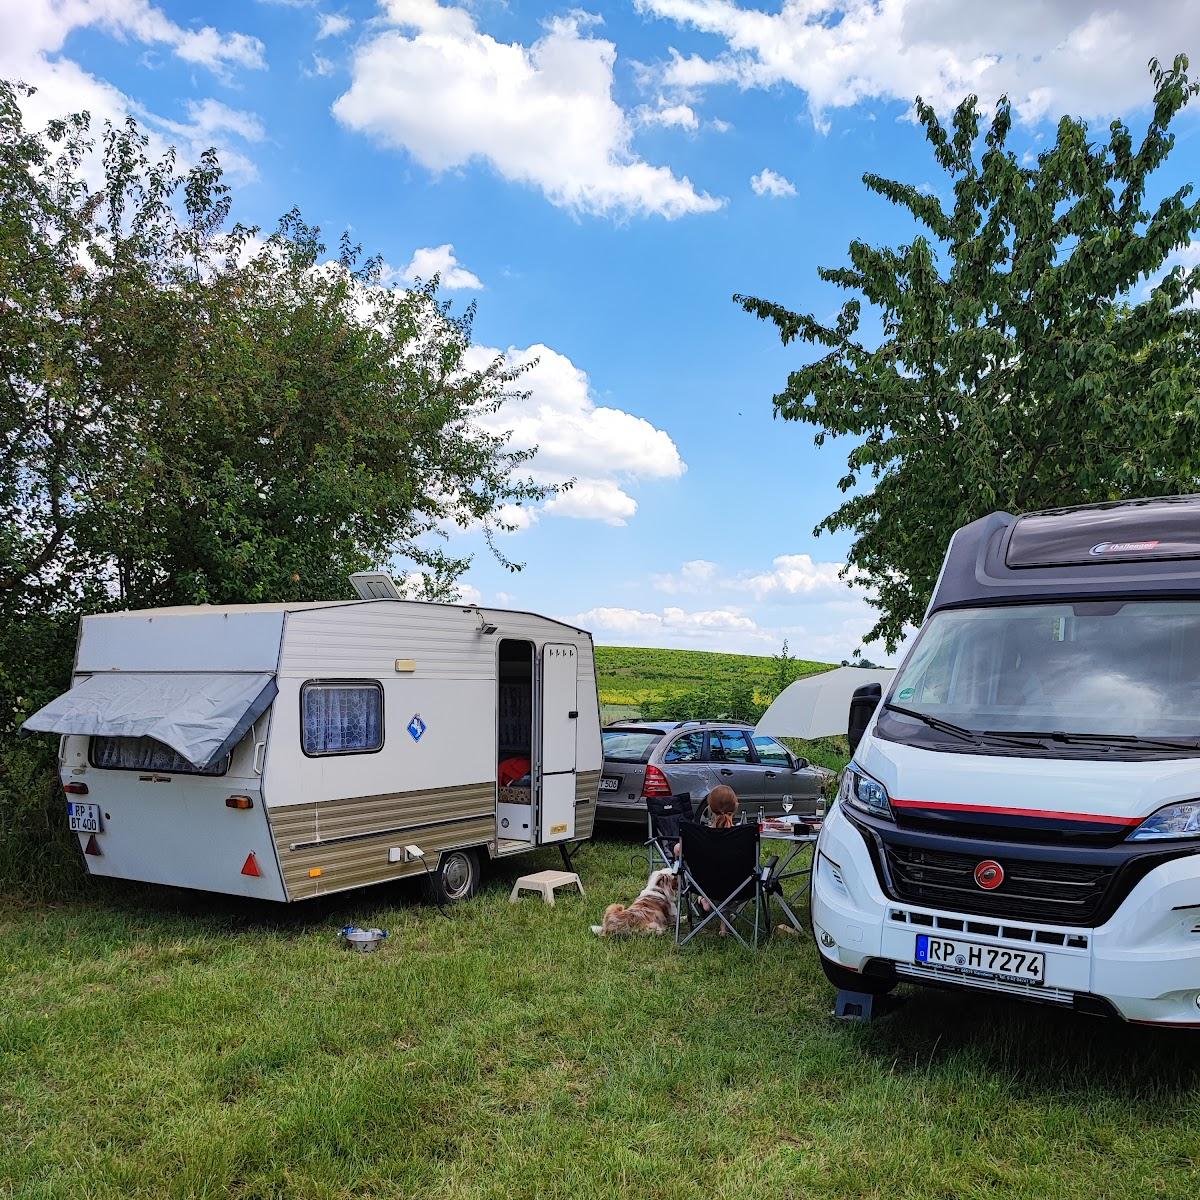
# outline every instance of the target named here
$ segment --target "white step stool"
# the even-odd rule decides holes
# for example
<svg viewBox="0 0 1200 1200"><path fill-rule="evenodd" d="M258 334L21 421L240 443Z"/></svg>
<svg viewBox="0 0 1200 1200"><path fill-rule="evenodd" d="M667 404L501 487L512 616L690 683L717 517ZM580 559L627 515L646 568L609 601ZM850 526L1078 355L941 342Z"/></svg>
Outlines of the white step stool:
<svg viewBox="0 0 1200 1200"><path fill-rule="evenodd" d="M510 896L510 903L515 903L522 891L539 892L547 904L553 906L555 902L554 892L556 888L573 886L577 888L580 895L585 894L578 873L554 870L546 870L523 876L517 879Z"/></svg>

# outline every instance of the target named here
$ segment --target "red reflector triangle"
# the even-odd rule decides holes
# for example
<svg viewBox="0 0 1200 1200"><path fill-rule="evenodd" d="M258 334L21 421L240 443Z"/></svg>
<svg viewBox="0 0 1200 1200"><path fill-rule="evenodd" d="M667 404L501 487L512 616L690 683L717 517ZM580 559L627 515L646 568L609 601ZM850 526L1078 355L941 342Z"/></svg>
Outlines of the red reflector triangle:
<svg viewBox="0 0 1200 1200"><path fill-rule="evenodd" d="M100 856L102 852L96 838L94 833L89 838L84 850L85 854L95 856Z"/></svg>
<svg viewBox="0 0 1200 1200"><path fill-rule="evenodd" d="M240 873L245 876L260 877L261 873L255 855L252 851L247 857Z"/></svg>

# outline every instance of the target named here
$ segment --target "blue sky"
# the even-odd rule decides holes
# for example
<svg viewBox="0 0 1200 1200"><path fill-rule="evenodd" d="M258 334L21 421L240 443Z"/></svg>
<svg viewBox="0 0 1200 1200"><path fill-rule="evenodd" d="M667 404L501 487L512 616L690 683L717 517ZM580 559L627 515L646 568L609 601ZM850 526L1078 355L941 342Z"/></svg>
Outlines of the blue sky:
<svg viewBox="0 0 1200 1200"><path fill-rule="evenodd" d="M1200 6L1165 2L1017 0L1002 6L939 0L798 0L754 6L723 0L640 0L587 7L480 0L464 8L434 0L285 0L208 4L137 0L0 0L0 72L38 84L30 120L85 107L101 118L131 112L188 156L215 142L230 170L240 219L266 226L295 204L335 242L343 228L386 261L394 281L440 268L456 302L478 302L477 341L524 362L536 356L531 399L509 414L518 437L538 440L544 478L577 477L578 487L503 541L504 552L527 566L513 577L491 559L477 534L456 537L452 550L476 549L467 595L577 619L604 641L773 653L785 635L797 655L839 659L852 654L872 619L863 602L836 578L848 542L811 531L837 503L846 446L813 447L810 430L772 419L771 398L803 356L730 303L734 291L767 296L827 317L840 297L816 279L816 266L841 262L850 238L898 242L911 232L903 217L860 184L867 169L940 190L942 178L909 114L917 92L945 111L970 90L988 101L1007 90L1019 110L1016 145L1035 154L1064 110L1104 126L1113 115L1144 121L1148 57L1200 50ZM1171 182L1196 159L1189 116Z"/></svg>

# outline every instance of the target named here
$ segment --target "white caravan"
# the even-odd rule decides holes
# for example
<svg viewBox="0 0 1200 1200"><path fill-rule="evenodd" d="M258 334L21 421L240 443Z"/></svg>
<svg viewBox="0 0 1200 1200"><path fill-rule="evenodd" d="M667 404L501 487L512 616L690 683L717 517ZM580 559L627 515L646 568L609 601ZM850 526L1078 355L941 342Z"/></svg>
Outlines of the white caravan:
<svg viewBox="0 0 1200 1200"><path fill-rule="evenodd" d="M956 532L921 630L883 699L878 684L860 690L850 708L852 759L819 839L812 897L814 930L826 975L841 988L882 995L901 980L1008 994L1147 1024L1200 1026L1200 496L1063 509L1019 517L997 512Z"/></svg>
<svg viewBox="0 0 1200 1200"><path fill-rule="evenodd" d="M426 872L442 900L464 899L478 884L480 855L502 856L556 843L564 852L592 833L602 756L592 640L589 633L534 614L389 599L344 602L183 607L88 616L81 623L72 688L26 721L25 730L61 733L60 769L71 823L90 873L286 902Z"/></svg>

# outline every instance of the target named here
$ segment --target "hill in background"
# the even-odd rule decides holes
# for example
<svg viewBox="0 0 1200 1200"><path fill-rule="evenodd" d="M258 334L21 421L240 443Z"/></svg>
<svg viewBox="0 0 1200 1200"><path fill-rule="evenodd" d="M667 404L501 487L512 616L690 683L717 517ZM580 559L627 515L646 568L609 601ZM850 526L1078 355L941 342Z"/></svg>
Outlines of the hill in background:
<svg viewBox="0 0 1200 1200"><path fill-rule="evenodd" d="M599 694L605 721L640 716L645 702L661 702L686 693L706 691L719 694L735 688L748 686L763 707L793 680L831 668L834 664L780 656L757 656L675 649L597 646L595 650Z"/></svg>

